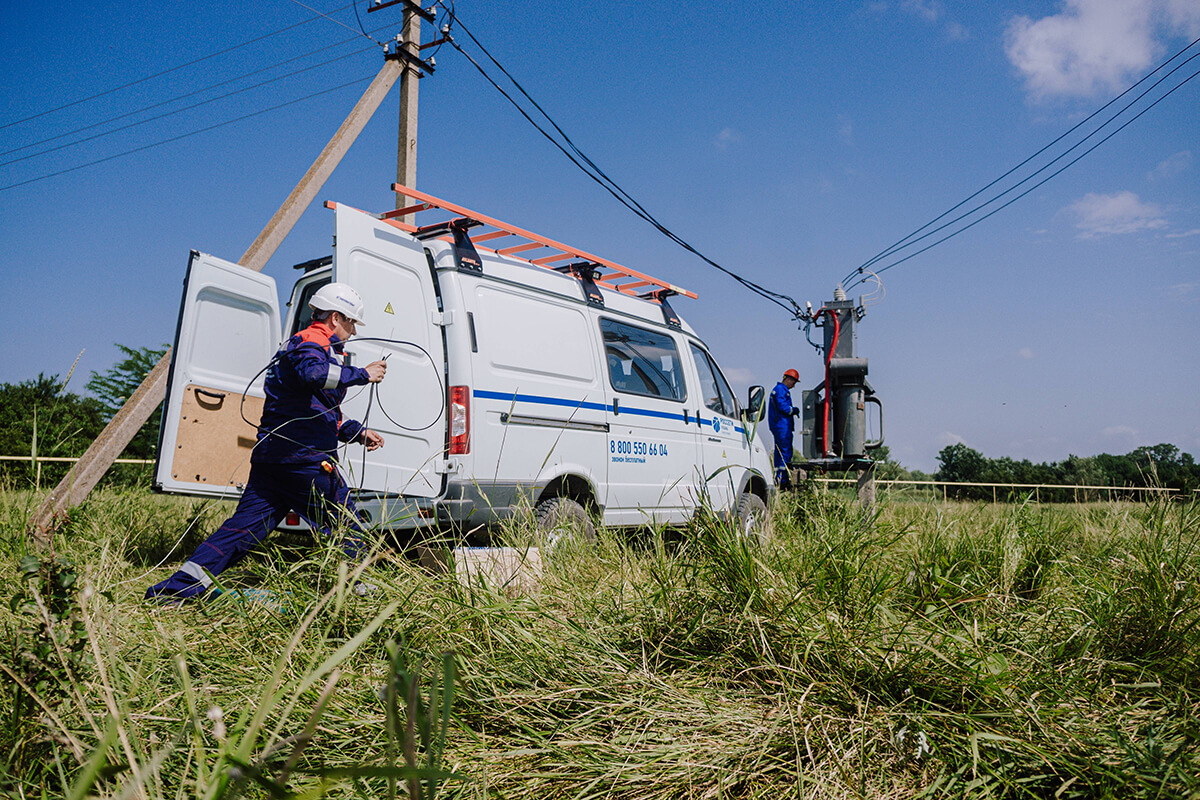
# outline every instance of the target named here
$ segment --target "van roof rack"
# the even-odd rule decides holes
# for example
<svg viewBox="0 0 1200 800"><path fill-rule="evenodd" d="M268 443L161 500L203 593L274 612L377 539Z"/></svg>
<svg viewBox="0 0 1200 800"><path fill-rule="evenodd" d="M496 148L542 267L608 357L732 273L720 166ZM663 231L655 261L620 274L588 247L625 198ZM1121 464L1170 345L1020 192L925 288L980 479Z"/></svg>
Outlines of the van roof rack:
<svg viewBox="0 0 1200 800"><path fill-rule="evenodd" d="M471 220L471 226L488 228L483 232L469 237L476 246L483 242L493 242L503 247L480 247L499 255L516 258L546 269L559 270L557 263L579 258L595 266L593 278L596 285L633 297L644 299L646 294L664 290L694 299L697 295L690 291L586 252L400 184L393 184L391 188L396 193L416 201L413 205L374 216L400 229L423 238L445 225L444 237L450 234L449 220L438 223L432 222L418 226L402 222L398 218L436 209ZM325 207L334 208L337 204L327 202Z"/></svg>

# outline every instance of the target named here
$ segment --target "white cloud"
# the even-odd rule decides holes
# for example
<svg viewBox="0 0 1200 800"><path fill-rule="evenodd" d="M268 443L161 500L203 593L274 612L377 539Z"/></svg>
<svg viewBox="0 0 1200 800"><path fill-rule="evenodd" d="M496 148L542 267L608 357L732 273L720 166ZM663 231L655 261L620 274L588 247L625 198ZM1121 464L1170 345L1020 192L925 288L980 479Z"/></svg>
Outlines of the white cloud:
<svg viewBox="0 0 1200 800"><path fill-rule="evenodd" d="M899 6L904 12L922 19L927 23L935 25L944 24L947 40L956 42L964 41L970 38L969 28L953 20L946 19L946 9L944 3L939 0L903 0ZM886 6L882 9L886 11Z"/></svg>
<svg viewBox="0 0 1200 800"><path fill-rule="evenodd" d="M1157 181L1171 179L1181 174L1189 169L1193 161L1192 151L1185 150L1171 156L1159 163L1147 176L1152 181Z"/></svg>
<svg viewBox="0 0 1200 800"><path fill-rule="evenodd" d="M724 150L732 143L740 142L742 139L740 132L729 127L724 127L716 136L714 143L718 148Z"/></svg>
<svg viewBox="0 0 1200 800"><path fill-rule="evenodd" d="M1193 236L1200 235L1200 229L1192 229L1187 231L1182 232L1165 234L1165 238L1169 238L1173 239L1178 238L1187 238Z"/></svg>
<svg viewBox="0 0 1200 800"><path fill-rule="evenodd" d="M1197 293L1197 290L1200 289L1200 283L1192 282L1172 285L1169 289L1171 296L1178 298L1189 298Z"/></svg>
<svg viewBox="0 0 1200 800"><path fill-rule="evenodd" d="M971 34L969 29L961 24L953 21L946 22L946 33L949 40L954 41L965 41L969 39Z"/></svg>
<svg viewBox="0 0 1200 800"><path fill-rule="evenodd" d="M1180 27L1191 39L1200 36L1200 4L1193 0L1166 0L1166 12L1170 24Z"/></svg>
<svg viewBox="0 0 1200 800"><path fill-rule="evenodd" d="M1164 228L1167 224L1158 205L1142 202L1136 194L1127 190L1108 195L1088 193L1069 207L1068 212L1076 218L1076 226L1080 231L1079 238L1094 238L1099 236L1134 233L1141 231Z"/></svg>
<svg viewBox="0 0 1200 800"><path fill-rule="evenodd" d="M1035 357L1033 352L1031 348L1027 347L1022 347L1018 352L1018 356L1024 359L1032 359Z"/></svg>
<svg viewBox="0 0 1200 800"><path fill-rule="evenodd" d="M1165 50L1164 37L1173 34L1193 35L1200 26L1200 5L1194 0L1065 0L1062 12L1036 20L1024 15L1014 17L1008 23L1005 48L1009 60L1023 75L1027 90L1036 98L1056 96L1088 96L1121 88L1156 62Z"/></svg>
<svg viewBox="0 0 1200 800"><path fill-rule="evenodd" d="M904 0L903 5L904 9L925 19L930 22L937 22L944 12L944 8L939 0Z"/></svg>

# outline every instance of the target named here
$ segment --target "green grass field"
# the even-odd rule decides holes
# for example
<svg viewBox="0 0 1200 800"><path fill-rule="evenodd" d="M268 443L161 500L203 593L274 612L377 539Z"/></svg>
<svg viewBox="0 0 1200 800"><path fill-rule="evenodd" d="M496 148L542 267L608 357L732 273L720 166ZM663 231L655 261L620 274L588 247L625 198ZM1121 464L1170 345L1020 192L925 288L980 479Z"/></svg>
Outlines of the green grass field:
<svg viewBox="0 0 1200 800"><path fill-rule="evenodd" d="M56 543L58 562L31 560L22 531L37 498L21 492L0 492L5 597L0 658L4 673L0 789L15 797L125 798L320 797L615 798L1200 797L1200 505L1164 502L1048 506L895 501L865 520L853 504L832 494L789 495L773 509L773 537L765 546L740 540L719 522L698 523L685 531L602 534L597 548L558 551L545 561L540 590L523 594L426 572L406 556L382 552L364 565L344 565L333 547L273 546L222 576L226 587L270 592L267 605L229 597L172 609L142 602L144 587L166 575L227 513L230 506L105 489L76 511ZM359 576L380 588L367 598L347 590ZM525 545L529 536L516 526L506 538Z"/></svg>

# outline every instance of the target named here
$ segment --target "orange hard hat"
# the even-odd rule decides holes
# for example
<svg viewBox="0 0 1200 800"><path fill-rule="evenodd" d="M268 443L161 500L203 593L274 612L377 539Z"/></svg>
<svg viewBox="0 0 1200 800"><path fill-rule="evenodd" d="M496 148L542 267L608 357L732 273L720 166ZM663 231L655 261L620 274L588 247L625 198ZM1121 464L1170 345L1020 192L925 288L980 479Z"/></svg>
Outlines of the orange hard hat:
<svg viewBox="0 0 1200 800"><path fill-rule="evenodd" d="M799 373L794 369L789 369L784 372L784 377L789 377L797 381L799 380Z"/></svg>

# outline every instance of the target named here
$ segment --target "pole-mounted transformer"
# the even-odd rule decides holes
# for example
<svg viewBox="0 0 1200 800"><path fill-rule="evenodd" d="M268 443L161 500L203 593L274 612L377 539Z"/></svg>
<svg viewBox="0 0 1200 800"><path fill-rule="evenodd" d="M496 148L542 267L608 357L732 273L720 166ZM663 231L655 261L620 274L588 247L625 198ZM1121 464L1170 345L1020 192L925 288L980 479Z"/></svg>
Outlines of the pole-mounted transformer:
<svg viewBox="0 0 1200 800"><path fill-rule="evenodd" d="M868 359L857 356L857 326L865 314L864 307L847 298L844 290L838 285L833 298L815 312L801 316L808 330L813 324L823 329L823 344L814 346L822 353L825 368L823 381L811 390L803 390L801 399L802 417L801 470L826 472L856 471L868 474L875 463L867 454L883 444L883 406L867 379ZM873 404L879 409L879 439L867 439L867 404Z"/></svg>

